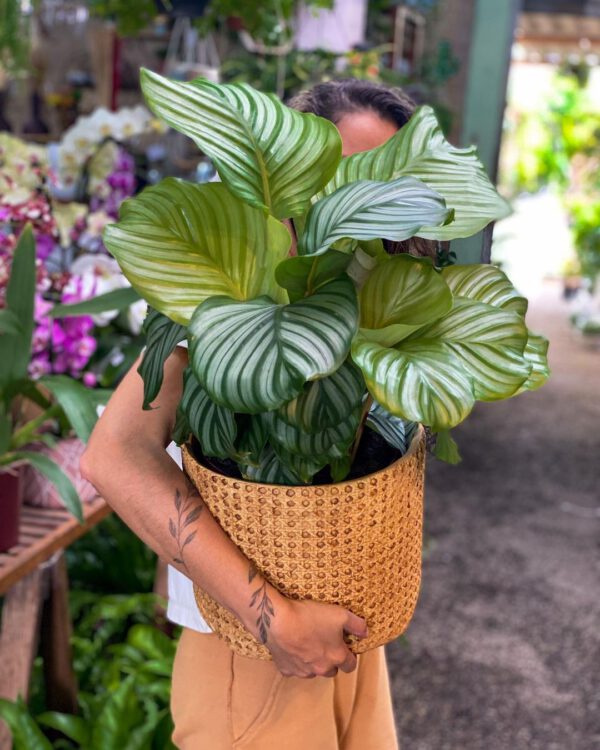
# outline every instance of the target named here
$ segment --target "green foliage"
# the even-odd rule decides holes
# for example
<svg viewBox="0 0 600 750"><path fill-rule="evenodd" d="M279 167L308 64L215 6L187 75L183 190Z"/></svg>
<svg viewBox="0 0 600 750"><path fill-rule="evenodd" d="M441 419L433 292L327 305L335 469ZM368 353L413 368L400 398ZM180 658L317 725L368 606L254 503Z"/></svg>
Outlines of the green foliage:
<svg viewBox="0 0 600 750"><path fill-rule="evenodd" d="M525 115L521 118L516 135L520 146L517 167L517 181L513 188L535 191L549 184L553 184L564 190L571 188L576 176L574 172L574 158L584 159L597 158L600 152L600 115L590 99L585 84L577 75L558 73L555 79L551 96L543 112ZM591 176L594 180L595 169Z"/></svg>
<svg viewBox="0 0 600 750"><path fill-rule="evenodd" d="M26 16L22 13L20 0L0 0L0 39L0 71L4 70L13 75L25 71L29 65L29 27Z"/></svg>
<svg viewBox="0 0 600 750"><path fill-rule="evenodd" d="M114 21L118 32L121 36L133 36L148 26L157 15L157 5L155 0L87 0L92 15L102 19Z"/></svg>
<svg viewBox="0 0 600 750"><path fill-rule="evenodd" d="M149 309L143 325L143 332L146 337L146 347L138 371L143 380L144 388L143 408L148 410L159 393L163 380L164 362L174 350L178 343L186 339L186 329L155 310Z"/></svg>
<svg viewBox="0 0 600 750"><path fill-rule="evenodd" d="M581 269L581 273L594 281L600 273L600 196L595 199L583 198L577 201L570 201L569 206L571 230Z"/></svg>
<svg viewBox="0 0 600 750"><path fill-rule="evenodd" d="M82 515L80 500L73 484L64 472L46 456L26 449L33 442L53 442L46 428L54 422L66 430L71 426L82 440L87 440L96 420L97 398L87 389L63 376L46 377L39 381L30 380L28 373L34 324L34 302L36 269L34 236L29 224L21 234L13 256L10 278L7 285L5 306L0 317L0 468L21 463L30 463L55 485L67 509L81 521ZM23 406L28 400L39 407L39 414L32 418L22 417Z"/></svg>
<svg viewBox="0 0 600 750"><path fill-rule="evenodd" d="M114 513L113 513L66 549L71 589L100 594L132 594L138 592L150 593L153 588L156 566L156 556Z"/></svg>
<svg viewBox="0 0 600 750"><path fill-rule="evenodd" d="M120 289L116 289L103 294L81 302L55 305L51 311L52 318L60 318L78 315L93 315L108 311L116 310L120 311L126 309L140 298L136 291L130 287Z"/></svg>
<svg viewBox="0 0 600 750"><path fill-rule="evenodd" d="M549 184L562 194L570 221L573 239L581 273L595 282L600 270L600 181L598 169L600 154L600 115L590 98L587 88L589 69L575 67L560 71L555 80L552 94L543 112L524 115L519 122L515 135L519 156L514 172L516 179L513 184L508 180L509 185L515 190L536 191Z"/></svg>
<svg viewBox="0 0 600 750"><path fill-rule="evenodd" d="M91 750L175 750L170 739L173 727L169 711L170 683L176 646L176 642L155 626L158 598L153 594L136 594L100 596L89 591L71 590L71 610L75 627L72 642L75 668L79 685L79 713L74 715L50 711L37 712L32 706L43 703L43 698L33 695L29 709L21 699L16 702L0 701L0 715L9 724L16 750L58 750L62 748L78 748ZM51 742L44 734L49 729L56 730L61 736Z"/></svg>
<svg viewBox="0 0 600 750"><path fill-rule="evenodd" d="M310 204L310 200L332 177L341 155L341 141L338 131L332 123L316 116L303 114L282 106L274 95L265 95L244 84L215 85L201 78L186 84L172 81L142 68L142 89L148 104L156 114L177 130L191 137L212 160L223 181L231 192L249 205L266 210L280 220L303 214ZM294 182L288 178L293 170ZM228 137L215 137L219 133Z"/></svg>
<svg viewBox="0 0 600 750"><path fill-rule="evenodd" d="M261 0L261 2L241 2L237 0L212 0L198 26L205 33L211 31L223 24L228 18L233 17L239 19L245 28L252 36L266 44L277 45L288 38L291 33L290 24L299 5L298 0ZM310 8L331 8L334 0L308 0L303 4Z"/></svg>
<svg viewBox="0 0 600 750"><path fill-rule="evenodd" d="M501 271L484 266L434 265L433 260L387 255L381 239L405 240L414 235L441 241L470 235L507 213L508 206L491 185L473 149L455 149L444 138L431 108L421 107L406 126L381 147L340 159L340 137L332 124L314 116L290 111L275 99L241 85L214 85L201 80L182 85L145 71L142 85L150 106L172 126L193 138L214 161L222 183L203 187L169 179L127 202L120 222L107 230L106 242L137 291L175 325L187 326L190 362L176 429L181 440L190 429L207 455L235 460L244 476L254 480L291 484L307 483L326 465L335 480L341 480L351 467L350 456L365 419L394 445L402 445L400 422L420 422L442 433L464 420L477 400L499 400L536 386L544 379L545 353L537 337L530 336L524 321L526 304ZM288 258L289 236L282 220L293 216L299 256ZM367 413L371 398L377 402L377 412Z"/></svg>

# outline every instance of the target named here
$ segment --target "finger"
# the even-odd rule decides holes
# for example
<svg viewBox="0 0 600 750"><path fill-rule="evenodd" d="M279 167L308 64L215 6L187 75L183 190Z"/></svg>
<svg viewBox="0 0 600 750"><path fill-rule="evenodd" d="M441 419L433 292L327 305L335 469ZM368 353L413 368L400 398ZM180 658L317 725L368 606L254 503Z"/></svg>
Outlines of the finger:
<svg viewBox="0 0 600 750"><path fill-rule="evenodd" d="M345 631L360 638L366 638L368 634L367 624L365 620L349 611L347 611L347 615L344 627Z"/></svg>
<svg viewBox="0 0 600 750"><path fill-rule="evenodd" d="M353 672L356 668L357 664L357 658L355 654L349 651L347 656L343 663L339 665L339 669L344 672L349 673Z"/></svg>

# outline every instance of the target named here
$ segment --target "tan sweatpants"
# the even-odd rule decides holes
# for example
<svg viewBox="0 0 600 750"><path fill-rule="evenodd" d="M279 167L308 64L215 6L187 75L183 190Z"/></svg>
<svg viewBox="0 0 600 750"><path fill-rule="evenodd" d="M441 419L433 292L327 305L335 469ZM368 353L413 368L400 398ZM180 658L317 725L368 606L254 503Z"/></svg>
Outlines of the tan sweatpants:
<svg viewBox="0 0 600 750"><path fill-rule="evenodd" d="M177 649L173 673L171 707L175 728L172 740L180 750L398 750L385 656L383 647L359 655L357 669L348 675L339 671L336 677L306 679L283 677L272 662L245 658L234 654L217 636L184 629Z"/></svg>

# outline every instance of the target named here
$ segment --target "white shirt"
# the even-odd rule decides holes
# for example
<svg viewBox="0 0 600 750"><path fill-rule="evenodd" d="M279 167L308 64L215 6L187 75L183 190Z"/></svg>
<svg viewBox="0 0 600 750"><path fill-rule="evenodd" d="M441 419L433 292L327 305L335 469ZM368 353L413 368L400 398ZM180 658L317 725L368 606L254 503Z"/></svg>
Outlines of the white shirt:
<svg viewBox="0 0 600 750"><path fill-rule="evenodd" d="M211 629L201 616L196 603L193 591L193 584L191 580L173 566L168 565L168 598L167 617L171 622L202 633L211 633ZM175 443L171 443L166 450L181 469L182 466L181 451Z"/></svg>
<svg viewBox="0 0 600 750"><path fill-rule="evenodd" d="M193 590L193 581L169 564L168 569L168 598L167 617L171 622L202 633L209 633L213 631L201 616L196 603ZM176 463L182 468L181 449L173 442L167 447L167 452ZM177 345L187 349L187 341L185 340Z"/></svg>

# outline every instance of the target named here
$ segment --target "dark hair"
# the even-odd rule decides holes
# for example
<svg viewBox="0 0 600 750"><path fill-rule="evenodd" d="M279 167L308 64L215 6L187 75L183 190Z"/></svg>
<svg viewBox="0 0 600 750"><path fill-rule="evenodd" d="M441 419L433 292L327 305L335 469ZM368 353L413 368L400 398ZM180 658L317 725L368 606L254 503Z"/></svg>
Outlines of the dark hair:
<svg viewBox="0 0 600 750"><path fill-rule="evenodd" d="M400 129L408 122L416 107L412 99L399 88L390 88L378 83L356 79L343 79L321 83L294 96L289 102L289 106L303 112L310 112L336 123L346 114L367 110L377 113L380 117L393 123Z"/></svg>
<svg viewBox="0 0 600 750"><path fill-rule="evenodd" d="M416 108L416 104L402 89L373 82L356 79L343 79L320 83L307 90L301 92L289 100L288 105L298 111L315 114L338 124L344 115L367 110L376 113L383 119L393 123L400 129L408 122ZM436 243L415 237L403 242L384 241L387 251L393 254L406 253L416 256L436 257Z"/></svg>

